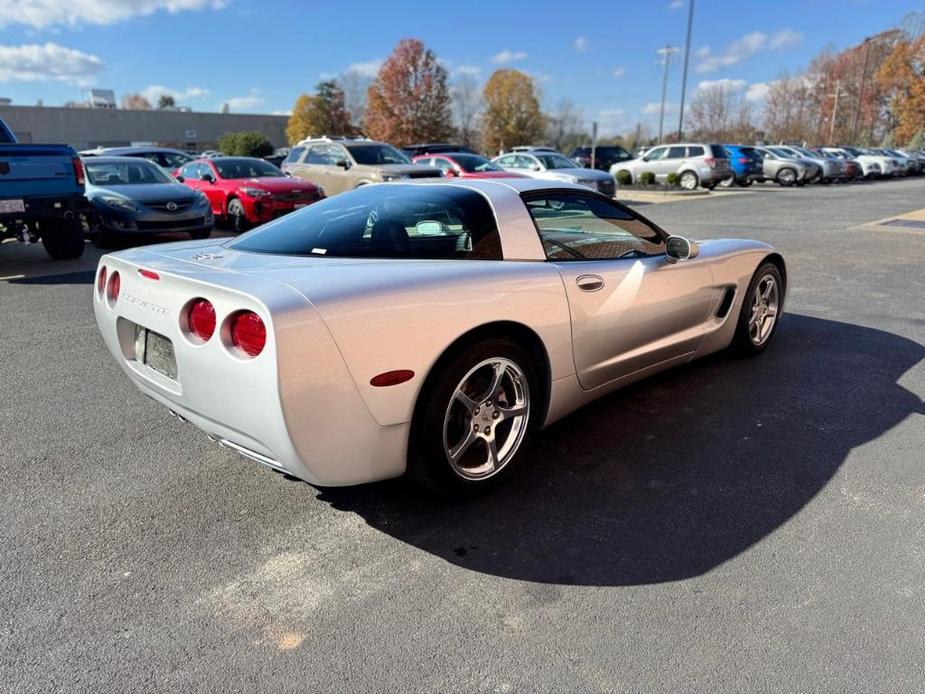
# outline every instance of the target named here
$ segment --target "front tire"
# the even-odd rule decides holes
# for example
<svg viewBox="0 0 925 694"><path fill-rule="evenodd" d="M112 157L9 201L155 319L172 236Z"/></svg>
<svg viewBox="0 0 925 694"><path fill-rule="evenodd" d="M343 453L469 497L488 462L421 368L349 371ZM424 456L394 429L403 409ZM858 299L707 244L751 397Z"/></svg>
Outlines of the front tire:
<svg viewBox="0 0 925 694"><path fill-rule="evenodd" d="M522 460L541 413L542 398L538 378L530 355L513 341L500 338L492 338L464 348L440 368L439 375L421 396L413 423L409 450L408 473L413 479L439 494L452 497L466 497L492 488L512 474Z"/></svg>
<svg viewBox="0 0 925 694"><path fill-rule="evenodd" d="M83 227L78 220L56 220L42 223L40 227L41 240L46 251L51 258L55 260L73 259L82 256L85 247Z"/></svg>
<svg viewBox="0 0 925 694"><path fill-rule="evenodd" d="M735 351L744 355L753 355L762 352L770 342L777 328L783 310L784 286L778 266L771 262L766 262L760 266L753 276L742 304L732 345Z"/></svg>
<svg viewBox="0 0 925 694"><path fill-rule="evenodd" d="M242 202L236 198L229 201L227 207L227 214L230 225L235 234L240 234L245 232L250 228L250 224L246 216L245 210Z"/></svg>
<svg viewBox="0 0 925 694"><path fill-rule="evenodd" d="M797 181L797 175L795 169L785 168L780 170L777 176L777 181L781 186L786 187L793 186Z"/></svg>

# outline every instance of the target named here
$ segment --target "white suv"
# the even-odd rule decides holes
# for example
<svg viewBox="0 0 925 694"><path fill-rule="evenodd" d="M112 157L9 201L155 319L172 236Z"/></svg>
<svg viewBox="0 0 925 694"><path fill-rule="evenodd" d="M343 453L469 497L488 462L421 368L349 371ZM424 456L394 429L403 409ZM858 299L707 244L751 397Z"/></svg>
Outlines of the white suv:
<svg viewBox="0 0 925 694"><path fill-rule="evenodd" d="M615 163L609 171L616 179L622 170L628 172L633 183L638 182L642 173L649 172L654 174L656 182L665 182L669 174L678 174L681 187L692 191L699 186L711 189L721 181L732 175L727 152L720 144L692 143L682 143L653 147L636 159Z"/></svg>

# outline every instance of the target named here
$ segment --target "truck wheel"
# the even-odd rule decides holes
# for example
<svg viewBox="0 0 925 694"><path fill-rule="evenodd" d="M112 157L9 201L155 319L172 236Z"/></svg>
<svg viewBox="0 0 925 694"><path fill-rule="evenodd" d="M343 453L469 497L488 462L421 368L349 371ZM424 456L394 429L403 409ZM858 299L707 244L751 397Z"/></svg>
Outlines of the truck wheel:
<svg viewBox="0 0 925 694"><path fill-rule="evenodd" d="M57 220L42 223L40 230L41 240L46 251L53 260L73 259L81 256L84 251L84 236L82 226L77 220Z"/></svg>

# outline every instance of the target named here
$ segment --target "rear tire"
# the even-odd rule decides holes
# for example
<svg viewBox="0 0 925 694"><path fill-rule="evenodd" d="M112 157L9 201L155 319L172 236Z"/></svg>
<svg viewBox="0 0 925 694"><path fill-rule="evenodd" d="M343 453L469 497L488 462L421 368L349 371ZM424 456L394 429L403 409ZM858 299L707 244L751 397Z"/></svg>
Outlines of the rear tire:
<svg viewBox="0 0 925 694"><path fill-rule="evenodd" d="M49 256L55 260L61 260L77 258L83 254L85 246L83 228L79 220L55 220L41 223L40 230L41 239L44 247Z"/></svg>
<svg viewBox="0 0 925 694"><path fill-rule="evenodd" d="M441 365L437 377L420 396L412 426L409 446L408 475L417 482L441 495L452 497L472 496L494 487L510 476L523 459L542 413L543 395L530 354L509 339L491 338L464 348Z"/></svg>
<svg viewBox="0 0 925 694"><path fill-rule="evenodd" d="M785 289L779 269L773 262L765 262L755 272L744 297L731 347L737 353L748 356L762 352L770 342L779 324L783 311L783 301Z"/></svg>
<svg viewBox="0 0 925 694"><path fill-rule="evenodd" d="M733 175L724 179L720 181L719 186L723 188L730 188L737 184L738 182L735 175Z"/></svg>

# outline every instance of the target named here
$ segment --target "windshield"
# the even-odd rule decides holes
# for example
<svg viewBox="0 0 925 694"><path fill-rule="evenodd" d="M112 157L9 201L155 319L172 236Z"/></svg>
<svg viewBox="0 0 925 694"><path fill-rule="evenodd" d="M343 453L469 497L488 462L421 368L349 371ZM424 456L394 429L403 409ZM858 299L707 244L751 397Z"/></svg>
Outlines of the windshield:
<svg viewBox="0 0 925 694"><path fill-rule="evenodd" d="M791 151L778 147L769 147L767 149L776 155L783 158L795 158L795 153Z"/></svg>
<svg viewBox="0 0 925 694"><path fill-rule="evenodd" d="M489 172L504 171L487 159L478 155L454 154L452 158L464 171L469 173L478 172Z"/></svg>
<svg viewBox="0 0 925 694"><path fill-rule="evenodd" d="M169 175L158 166L143 159L130 162L108 162L89 159L85 159L84 163L87 179L91 184L99 186L173 183L175 181Z"/></svg>
<svg viewBox="0 0 925 694"><path fill-rule="evenodd" d="M224 179L239 179L269 177L283 177L284 175L280 169L266 161L250 158L223 158L221 159L213 159L212 162L218 171L220 177Z"/></svg>
<svg viewBox="0 0 925 694"><path fill-rule="evenodd" d="M411 164L411 160L403 153L393 147L383 144L370 144L356 145L352 144L346 146L356 162L361 165Z"/></svg>
<svg viewBox="0 0 925 694"><path fill-rule="evenodd" d="M169 168L173 170L178 168L193 160L193 157L180 152L162 152L161 155Z"/></svg>
<svg viewBox="0 0 925 694"><path fill-rule="evenodd" d="M576 168L577 166L575 162L559 154L546 154L533 152L533 154L543 165L546 169L561 169Z"/></svg>
<svg viewBox="0 0 925 694"><path fill-rule="evenodd" d="M240 251L296 256L380 258L501 260L502 256L500 238L492 208L483 195L471 190L449 186L422 186L391 184L367 186L329 198L267 224L230 242L228 246Z"/></svg>

